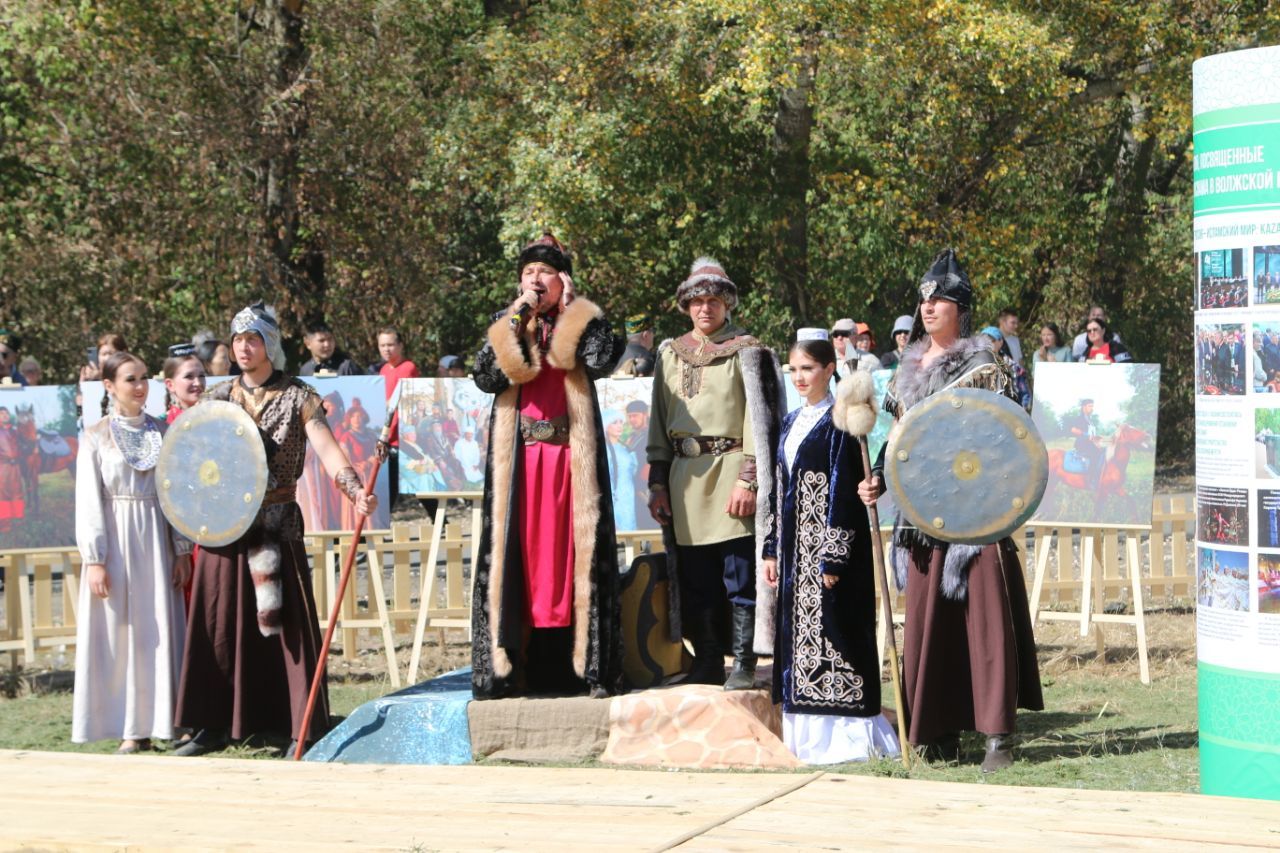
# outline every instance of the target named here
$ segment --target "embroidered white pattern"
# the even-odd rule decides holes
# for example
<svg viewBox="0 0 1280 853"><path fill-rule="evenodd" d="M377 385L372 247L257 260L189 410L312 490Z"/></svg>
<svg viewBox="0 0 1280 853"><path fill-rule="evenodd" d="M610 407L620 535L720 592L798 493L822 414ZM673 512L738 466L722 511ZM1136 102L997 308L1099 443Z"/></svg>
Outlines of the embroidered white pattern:
<svg viewBox="0 0 1280 853"><path fill-rule="evenodd" d="M822 632L822 599L821 562L825 549L843 547L847 555L852 535L850 531L829 529L826 522L829 497L829 480L826 472L802 471L797 487L797 526L794 559L792 701L813 706L836 707L862 701L864 680L844 659Z"/></svg>

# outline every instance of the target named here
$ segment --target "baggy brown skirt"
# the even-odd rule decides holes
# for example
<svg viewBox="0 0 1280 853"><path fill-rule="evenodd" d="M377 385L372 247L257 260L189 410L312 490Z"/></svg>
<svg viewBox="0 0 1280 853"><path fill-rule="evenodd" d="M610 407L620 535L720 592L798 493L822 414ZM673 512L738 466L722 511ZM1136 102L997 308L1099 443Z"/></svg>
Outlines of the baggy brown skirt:
<svg viewBox="0 0 1280 853"><path fill-rule="evenodd" d="M945 550L922 546L911 547L906 613L904 653L904 686L910 717L909 741L917 745L930 743L945 735L971 729L990 735L1013 733L1017 708L1043 710L1043 700L1023 570L1010 540L984 547L969 568L967 597L963 602L945 598L940 591Z"/></svg>
<svg viewBox="0 0 1280 853"><path fill-rule="evenodd" d="M258 732L298 737L321 642L306 553L300 540L280 541L280 572L282 585L281 634L265 638L259 631L254 587L248 565L248 537L225 547L200 549L194 569L185 650L177 702L176 725L197 730L204 728L227 730L236 740ZM329 729L327 685L322 684L308 738L312 741Z"/></svg>

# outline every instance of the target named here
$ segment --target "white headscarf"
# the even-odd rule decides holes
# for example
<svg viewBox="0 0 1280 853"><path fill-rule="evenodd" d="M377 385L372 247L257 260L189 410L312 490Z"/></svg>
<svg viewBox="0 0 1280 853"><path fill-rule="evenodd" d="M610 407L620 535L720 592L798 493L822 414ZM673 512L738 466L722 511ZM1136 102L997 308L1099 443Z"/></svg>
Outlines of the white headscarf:
<svg viewBox="0 0 1280 853"><path fill-rule="evenodd" d="M283 370L286 362L280 341L280 331L273 308L266 306L261 300L243 309L233 319L231 325L231 336L252 332L257 333L264 341L269 359L276 370Z"/></svg>

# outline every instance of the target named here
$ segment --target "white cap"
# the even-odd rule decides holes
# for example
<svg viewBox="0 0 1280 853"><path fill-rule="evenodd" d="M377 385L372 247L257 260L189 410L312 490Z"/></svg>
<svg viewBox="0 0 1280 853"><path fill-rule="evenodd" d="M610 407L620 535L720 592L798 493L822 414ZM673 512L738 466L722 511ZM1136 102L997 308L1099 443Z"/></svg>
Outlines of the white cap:
<svg viewBox="0 0 1280 853"><path fill-rule="evenodd" d="M818 328L802 328L797 331L797 342L809 340L830 340L830 336L826 329Z"/></svg>

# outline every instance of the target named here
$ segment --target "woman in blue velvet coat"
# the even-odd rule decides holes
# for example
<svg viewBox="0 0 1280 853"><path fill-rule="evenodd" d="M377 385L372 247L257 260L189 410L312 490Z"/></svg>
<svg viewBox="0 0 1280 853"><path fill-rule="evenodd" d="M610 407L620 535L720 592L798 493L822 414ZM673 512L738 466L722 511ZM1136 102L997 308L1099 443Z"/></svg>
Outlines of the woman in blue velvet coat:
<svg viewBox="0 0 1280 853"><path fill-rule="evenodd" d="M766 582L778 588L772 699L782 704L784 742L800 760L813 764L837 763L898 754L896 734L881 713L880 664L875 638L875 595L868 515L856 492L864 475L858 439L836 428L832 407L841 405L828 391L835 368L835 351L824 330L802 330L789 355L791 378L805 404L785 417L778 450L770 529L764 547Z"/></svg>

